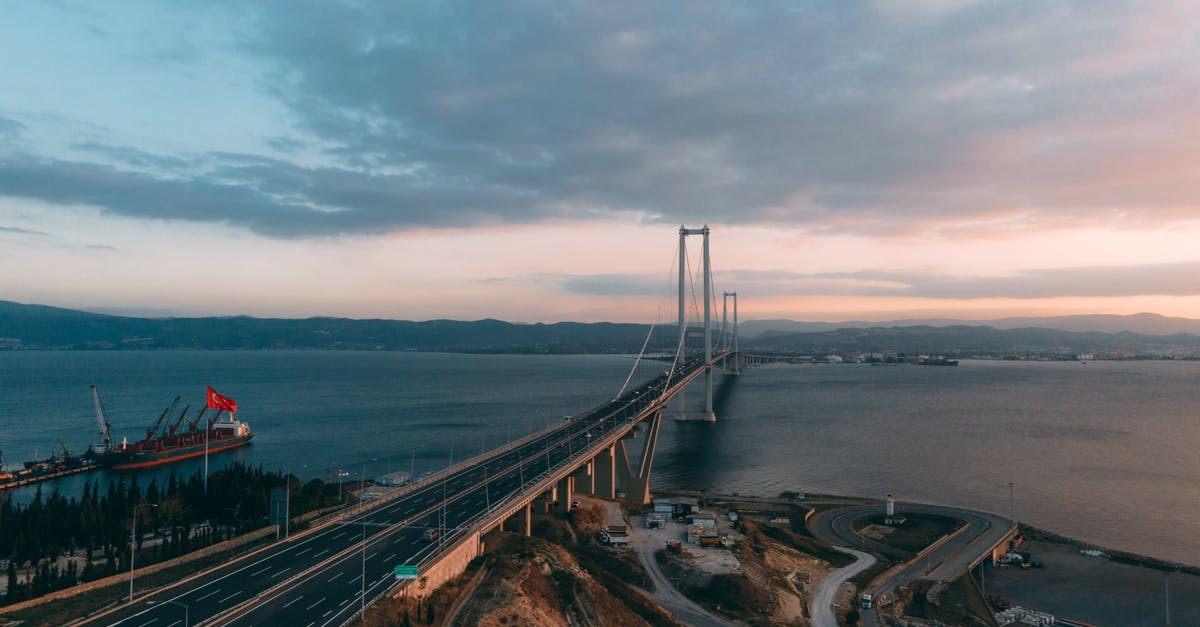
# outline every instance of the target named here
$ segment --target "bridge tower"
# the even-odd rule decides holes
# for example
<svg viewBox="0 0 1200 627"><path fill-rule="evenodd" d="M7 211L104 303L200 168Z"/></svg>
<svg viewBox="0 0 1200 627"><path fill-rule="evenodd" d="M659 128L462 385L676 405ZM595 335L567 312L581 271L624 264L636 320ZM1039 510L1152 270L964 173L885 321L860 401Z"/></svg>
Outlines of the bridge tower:
<svg viewBox="0 0 1200 627"><path fill-rule="evenodd" d="M722 329L721 334L723 341L722 351L731 351L734 355L732 362L732 367L730 367L730 360L726 357L725 366L735 375L740 375L740 359L738 337L737 291L723 293ZM731 296L733 300L733 316L732 333L728 329L728 304Z"/></svg>
<svg viewBox="0 0 1200 627"><path fill-rule="evenodd" d="M687 280L686 239L688 235L702 235L703 278L704 302L703 314L704 318L704 362L706 367L705 376L705 411L701 414L689 414L685 408L683 391L679 392L680 408L676 420L716 421L713 409L712 334L711 309L711 266L709 250L709 238L710 228L706 225L698 229L689 229L681 225L679 232L679 256L678 317L680 339L677 354L677 363L685 362L687 327L685 297Z"/></svg>

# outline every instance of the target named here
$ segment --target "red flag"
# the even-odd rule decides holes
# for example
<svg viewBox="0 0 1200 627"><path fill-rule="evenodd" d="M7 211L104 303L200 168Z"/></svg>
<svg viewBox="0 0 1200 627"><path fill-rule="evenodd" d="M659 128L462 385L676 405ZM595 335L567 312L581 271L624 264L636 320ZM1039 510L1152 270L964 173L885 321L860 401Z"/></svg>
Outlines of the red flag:
<svg viewBox="0 0 1200 627"><path fill-rule="evenodd" d="M214 409L223 410L233 412L237 412L236 401L222 395L213 390L211 387L207 387L207 407Z"/></svg>

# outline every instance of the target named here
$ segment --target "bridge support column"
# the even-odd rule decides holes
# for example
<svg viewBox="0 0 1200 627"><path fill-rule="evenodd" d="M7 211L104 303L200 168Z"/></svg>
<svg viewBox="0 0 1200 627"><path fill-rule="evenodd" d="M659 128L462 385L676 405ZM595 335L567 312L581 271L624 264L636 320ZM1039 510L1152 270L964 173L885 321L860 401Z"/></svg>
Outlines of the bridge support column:
<svg viewBox="0 0 1200 627"><path fill-rule="evenodd" d="M615 462L617 478L627 499L639 504L646 505L651 503L651 499L649 487L652 464L661 421L661 410L648 421L646 437L641 454L640 462L636 474L633 469L626 449L624 440L618 441L615 446Z"/></svg>
<svg viewBox="0 0 1200 627"><path fill-rule="evenodd" d="M557 508L560 513L569 513L572 500L574 496L574 475L567 475L558 481L557 486L558 507Z"/></svg>
<svg viewBox="0 0 1200 627"><path fill-rule="evenodd" d="M526 503L522 509L521 517L523 530L523 535L527 537L531 536L532 510L531 503Z"/></svg>
<svg viewBox="0 0 1200 627"><path fill-rule="evenodd" d="M594 493L597 497L610 500L616 498L616 473L614 459L615 445L608 447L602 451L593 459L594 477Z"/></svg>
<svg viewBox="0 0 1200 627"><path fill-rule="evenodd" d="M594 473L593 463L590 459L573 474L574 482L573 491L586 494L594 494L595 490Z"/></svg>

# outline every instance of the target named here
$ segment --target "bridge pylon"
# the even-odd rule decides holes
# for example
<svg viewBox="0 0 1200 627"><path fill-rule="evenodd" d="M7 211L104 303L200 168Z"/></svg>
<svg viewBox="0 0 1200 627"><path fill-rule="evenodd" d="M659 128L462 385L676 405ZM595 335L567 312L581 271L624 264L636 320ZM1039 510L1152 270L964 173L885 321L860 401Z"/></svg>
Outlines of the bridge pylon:
<svg viewBox="0 0 1200 627"><path fill-rule="evenodd" d="M684 363L686 355L687 317L686 316L685 297L687 281L686 238L690 235L702 235L703 280L704 300L703 314L704 318L705 382L705 412L687 412L684 391L679 391L679 410L675 419L682 421L715 421L716 417L713 409L712 332L711 309L711 265L709 247L710 228L706 225L698 229L689 229L681 225L679 232L679 274L678 297L678 320L680 339L677 354L677 363Z"/></svg>

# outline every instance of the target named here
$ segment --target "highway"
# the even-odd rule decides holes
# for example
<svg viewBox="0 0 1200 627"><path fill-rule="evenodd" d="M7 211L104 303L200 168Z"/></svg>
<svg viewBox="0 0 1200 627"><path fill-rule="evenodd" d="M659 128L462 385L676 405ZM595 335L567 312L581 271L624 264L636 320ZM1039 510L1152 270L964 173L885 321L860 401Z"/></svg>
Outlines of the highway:
<svg viewBox="0 0 1200 627"><path fill-rule="evenodd" d="M86 625L124 625L134 627L183 627L185 615L190 624L215 618L214 625L339 625L391 585L396 565L418 565L476 521L550 477L560 477L595 454L605 436L626 431L662 406L685 382L704 370L703 362L694 359L602 405L533 436L506 451L456 469L442 477L423 481L410 492L352 517L275 544L265 550L205 572L181 584L151 594L121 608L82 623ZM426 529L443 529L437 541L423 539Z"/></svg>
<svg viewBox="0 0 1200 627"><path fill-rule="evenodd" d="M971 563L998 543L1013 529L1013 525L1007 518L989 513L948 507L896 503L896 514L924 514L960 519L967 523L966 528L924 552L868 591L877 600L894 599L896 590L906 584L919 579L951 581L967 571ZM892 548L864 537L853 530L852 524L855 520L880 513L880 505L848 507L830 510L812 516L808 527L817 538L832 545L881 553L894 559L901 558L905 555ZM863 612L863 625L878 625L878 617L872 612Z"/></svg>

